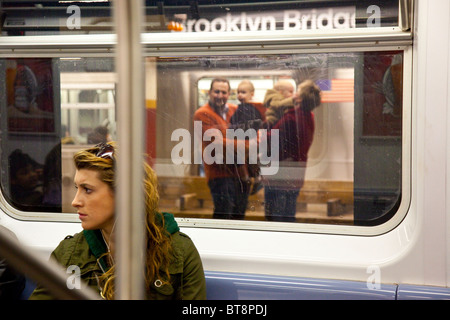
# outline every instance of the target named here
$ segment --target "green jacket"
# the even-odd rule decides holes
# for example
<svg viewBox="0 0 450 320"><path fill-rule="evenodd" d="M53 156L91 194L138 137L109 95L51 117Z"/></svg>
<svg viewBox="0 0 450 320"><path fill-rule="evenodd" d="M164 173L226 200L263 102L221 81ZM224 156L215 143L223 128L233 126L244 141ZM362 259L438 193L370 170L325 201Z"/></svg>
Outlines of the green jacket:
<svg viewBox="0 0 450 320"><path fill-rule="evenodd" d="M190 238L179 230L177 223L172 214L164 213L165 225L167 230L171 235L173 250L173 260L169 268L171 279L171 284L160 285L160 281L157 278L151 285L147 298L154 300L169 300L173 299L182 300L206 299L206 285L202 263L198 251ZM63 267L76 266L80 268L81 279L90 287L100 293L100 288L98 284L98 278L103 272L107 270L106 265L101 257L106 251L106 246L99 230L85 230L72 236L66 237L51 254L51 258L59 262ZM29 298L33 300L46 300L54 298L50 294L44 287L38 286Z"/></svg>

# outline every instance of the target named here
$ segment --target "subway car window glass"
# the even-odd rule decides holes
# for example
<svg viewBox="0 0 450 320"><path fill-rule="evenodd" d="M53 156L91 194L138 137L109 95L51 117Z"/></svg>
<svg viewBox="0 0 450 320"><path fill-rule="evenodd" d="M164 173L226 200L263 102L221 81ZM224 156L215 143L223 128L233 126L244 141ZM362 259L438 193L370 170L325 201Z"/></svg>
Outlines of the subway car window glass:
<svg viewBox="0 0 450 320"><path fill-rule="evenodd" d="M192 1L143 1L145 8L144 31L150 33L201 33L210 32L231 33L251 31L303 31L331 29L344 29L398 26L398 2L374 1L314 1L289 0L281 1L241 1L237 0L223 1ZM88 34L113 33L112 10L110 1L2 1L3 24L1 32L3 36L74 34Z"/></svg>
<svg viewBox="0 0 450 320"><path fill-rule="evenodd" d="M357 225L378 225L390 219L396 212L401 200L403 85L403 51L270 55L174 57L147 58L147 74L152 74L153 85L147 84L147 115L148 126L147 137L148 152L158 175L160 187L161 210L173 212L177 217L223 220L242 220Z"/></svg>
<svg viewBox="0 0 450 320"><path fill-rule="evenodd" d="M73 182L74 170L72 159L72 154L86 144L95 144L103 141L115 139L115 75L113 71L113 60L108 58L97 59L93 58L11 58L0 60L1 79L0 84L2 92L6 92L1 101L1 131L1 159L2 163L1 182L3 195L13 207L25 211L58 212L73 212L71 205L74 192Z"/></svg>
<svg viewBox="0 0 450 320"><path fill-rule="evenodd" d="M146 89L146 153L159 178L160 210L174 213L176 217L188 219L201 218L224 226L227 220L330 224L368 226L381 224L395 215L402 199L403 74L403 51L348 52L272 55L244 55L173 57L150 57L145 59ZM117 81L112 58L9 58L0 60L1 89L6 93L1 101L1 112L7 116L1 118L1 187L4 198L17 210L74 213L71 203L74 195L72 154L84 146L116 139L115 90Z"/></svg>

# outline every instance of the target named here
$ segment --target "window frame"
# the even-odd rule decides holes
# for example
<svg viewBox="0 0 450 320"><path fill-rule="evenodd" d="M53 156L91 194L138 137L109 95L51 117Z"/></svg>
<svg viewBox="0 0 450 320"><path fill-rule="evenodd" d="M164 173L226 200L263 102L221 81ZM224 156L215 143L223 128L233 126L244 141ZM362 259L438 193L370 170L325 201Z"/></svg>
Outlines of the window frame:
<svg viewBox="0 0 450 320"><path fill-rule="evenodd" d="M229 220L219 220L200 218L177 218L178 223L182 227L213 228L214 229L233 229L259 231L267 231L290 232L313 233L369 236L376 236L393 230L405 218L409 208L411 200L411 193L412 187L410 183L412 158L411 159L412 128L411 124L412 114L412 46L384 46L382 47L370 47L332 50L335 52L357 52L390 51L402 51L404 68L403 73L403 111L402 134L400 138L402 142L402 165L400 201L400 205L396 211L388 221L379 225L371 226L338 225L324 224L300 223L271 222L267 221ZM308 51L308 53L317 53L330 52L327 48L322 50ZM290 51L291 54L304 53L300 48L298 51ZM222 52L221 55L233 55L228 52ZM239 54L234 51L233 54Z"/></svg>
<svg viewBox="0 0 450 320"><path fill-rule="evenodd" d="M395 228L406 216L411 200L411 174L412 160L411 156L412 140L412 70L413 66L412 33L403 31L397 27L382 28L297 32L265 32L229 34L204 33L200 34L142 34L142 40L144 51L143 57L150 57L206 55L283 54L338 52L403 51L404 56L403 89L402 169L401 205L391 219L380 225L368 227L355 226L257 221L243 221L184 218L177 218L178 223L182 227L288 232L314 233L375 236L385 233ZM35 58L39 57L56 58L91 57L113 57L116 36L108 34L97 35L33 36L0 38L0 58ZM79 222L77 216L72 213L27 212L16 209L0 193L0 207L5 213L18 220L35 221Z"/></svg>

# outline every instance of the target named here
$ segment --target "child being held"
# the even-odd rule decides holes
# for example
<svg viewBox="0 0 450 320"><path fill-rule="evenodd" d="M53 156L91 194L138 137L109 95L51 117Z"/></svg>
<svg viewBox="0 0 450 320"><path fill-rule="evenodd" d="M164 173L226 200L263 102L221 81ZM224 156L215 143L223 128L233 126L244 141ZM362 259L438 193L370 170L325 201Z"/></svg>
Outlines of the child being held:
<svg viewBox="0 0 450 320"><path fill-rule="evenodd" d="M265 119L265 109L262 103L254 102L252 101L255 89L251 81L247 80L243 80L238 86L237 93L238 91L238 99L240 102L236 111L230 119L230 128L235 129L242 129L245 131L249 129L259 130L262 126ZM251 178L254 178L252 189L250 194L256 193L262 186L260 182L260 169L258 164L252 164L248 163L248 156L246 156L246 165L238 165L238 170L243 181L251 183Z"/></svg>
<svg viewBox="0 0 450 320"><path fill-rule="evenodd" d="M245 131L250 128L257 130L261 128L262 124L265 120L265 111L264 107L262 103L254 102L252 101L254 94L255 89L251 81L247 80L243 80L238 86L237 91L238 94L237 97L240 102L236 111L233 115L230 120L231 128L240 128Z"/></svg>
<svg viewBox="0 0 450 320"><path fill-rule="evenodd" d="M286 111L294 107L293 97L294 91L294 87L292 83L287 80L280 80L275 84L273 89L267 90L264 100L264 105L267 109L265 115L267 124L269 128L278 122Z"/></svg>

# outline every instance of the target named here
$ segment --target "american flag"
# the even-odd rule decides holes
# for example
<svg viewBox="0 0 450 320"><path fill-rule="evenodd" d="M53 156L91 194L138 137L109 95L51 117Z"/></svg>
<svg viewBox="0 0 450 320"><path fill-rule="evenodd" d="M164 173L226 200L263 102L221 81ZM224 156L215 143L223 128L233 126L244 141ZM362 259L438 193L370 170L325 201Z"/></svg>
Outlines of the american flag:
<svg viewBox="0 0 450 320"><path fill-rule="evenodd" d="M320 80L316 81L317 85L319 86L322 91L322 103L350 102L354 102L354 79L328 79L324 80Z"/></svg>

